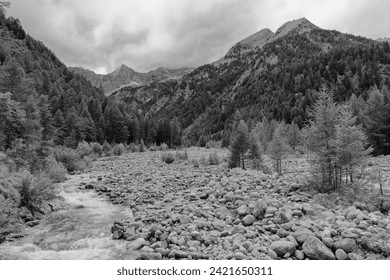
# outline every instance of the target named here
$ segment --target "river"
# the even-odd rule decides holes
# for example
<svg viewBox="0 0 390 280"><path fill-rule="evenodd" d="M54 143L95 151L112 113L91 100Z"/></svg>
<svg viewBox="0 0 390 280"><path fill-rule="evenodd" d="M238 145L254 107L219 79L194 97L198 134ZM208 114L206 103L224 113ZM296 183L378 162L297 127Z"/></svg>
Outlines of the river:
<svg viewBox="0 0 390 280"><path fill-rule="evenodd" d="M113 205L108 200L103 197L98 195L94 190L88 190L80 189L81 183L89 183L95 180L96 177L102 173L92 172L79 175L73 175L65 182L59 185L60 193L68 207L64 210L50 213L40 224L32 228L26 228L21 232L26 236L13 242L5 242L0 245L0 259L5 259L12 260L19 259L26 260L30 259L37 260L80 260L91 259L118 260L133 259L137 258L138 253L128 249L128 242L121 240L113 240L110 229L114 221L124 218L128 219L132 219L132 213L129 208L119 205Z"/></svg>

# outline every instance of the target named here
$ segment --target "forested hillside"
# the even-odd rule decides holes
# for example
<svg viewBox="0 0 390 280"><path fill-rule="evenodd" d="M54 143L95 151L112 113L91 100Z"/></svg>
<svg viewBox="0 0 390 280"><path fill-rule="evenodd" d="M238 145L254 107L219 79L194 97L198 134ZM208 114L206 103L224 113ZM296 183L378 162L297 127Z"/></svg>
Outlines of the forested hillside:
<svg viewBox="0 0 390 280"><path fill-rule="evenodd" d="M337 102L348 100L353 96L359 100L356 110L372 112L359 120L371 137L376 154L389 153L390 132L387 124L390 120L388 93L390 66L390 50L388 42L379 42L360 37L317 28L304 18L285 25L275 33L275 37L271 41L268 33L265 44L260 46L237 43L224 58L217 63L201 66L177 82L157 83L151 86L132 88L125 88L118 91L113 98L124 101L135 110L139 110L150 116L168 117L177 116L191 143L195 144L201 136L218 141L231 130L235 119L244 119L252 129L263 117L289 123L295 122L301 128L306 124L309 111L317 97L319 88L324 85L331 89ZM371 111L367 106L370 93L381 91L376 109ZM378 136L383 140L372 140Z"/></svg>

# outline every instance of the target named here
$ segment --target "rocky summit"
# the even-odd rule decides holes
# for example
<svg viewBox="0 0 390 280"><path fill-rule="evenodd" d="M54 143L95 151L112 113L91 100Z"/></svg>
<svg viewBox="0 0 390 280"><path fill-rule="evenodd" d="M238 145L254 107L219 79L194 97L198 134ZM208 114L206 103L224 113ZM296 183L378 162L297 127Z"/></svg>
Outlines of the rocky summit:
<svg viewBox="0 0 390 280"><path fill-rule="evenodd" d="M338 206L332 209L322 206L315 197L301 188L298 172L280 177L258 171L237 169L227 169L223 164L194 166L190 159L197 159L210 153L207 149L193 148L188 150L189 160L177 160L170 165L160 160L161 152L131 153L118 157L99 158L95 163L93 169L101 175L96 178L93 187L98 194L106 197L114 204L121 204L130 208L133 214L130 220L113 221L112 232L114 239L122 239L129 243L128 249L140 251L140 259L312 259L316 260L377 259L385 259L390 257L390 217L380 212L371 212L363 209L361 204L354 206ZM216 150L221 158L226 157L226 150Z"/></svg>

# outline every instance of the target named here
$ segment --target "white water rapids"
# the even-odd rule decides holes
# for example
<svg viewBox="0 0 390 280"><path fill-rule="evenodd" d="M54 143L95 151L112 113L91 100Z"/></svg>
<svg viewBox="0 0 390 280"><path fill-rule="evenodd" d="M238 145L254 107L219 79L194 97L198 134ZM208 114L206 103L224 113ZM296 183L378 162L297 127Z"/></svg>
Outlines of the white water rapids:
<svg viewBox="0 0 390 280"><path fill-rule="evenodd" d="M56 260L107 259L121 260L119 259L134 259L139 255L127 247L128 242L121 240L113 240L110 229L114 221L124 218L128 219L132 219L132 214L129 208L119 205L113 205L103 197L97 195L94 190L80 190L79 188L81 183L89 183L101 173L91 172L86 174L70 176L70 179L60 185L61 195L65 200L65 203L69 205L69 209L51 213L38 225L32 228L26 228L22 233L27 236L13 242L6 242L0 245L0 259L37 259Z"/></svg>

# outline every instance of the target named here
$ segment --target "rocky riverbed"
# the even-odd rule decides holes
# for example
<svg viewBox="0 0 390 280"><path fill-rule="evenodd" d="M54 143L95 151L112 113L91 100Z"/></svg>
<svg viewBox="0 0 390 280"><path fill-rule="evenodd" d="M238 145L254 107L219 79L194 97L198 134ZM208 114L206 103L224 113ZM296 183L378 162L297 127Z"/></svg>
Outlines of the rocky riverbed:
<svg viewBox="0 0 390 280"><path fill-rule="evenodd" d="M304 166L304 162L290 161L290 172L281 177L252 170L227 169L225 163L211 166L202 165L198 167L191 162L195 159L207 158L212 151L204 149L189 149L189 160L176 160L171 165L161 161L161 152L131 153L118 157L102 158L95 162L93 170L100 174L88 188L93 188L99 195L107 197L113 204L120 204L132 210L133 218L112 220L112 239L125 239L129 249L139 252L139 259L329 259L347 260L368 259L390 259L390 215L377 211L372 211L369 204L355 203L351 206L338 206L327 208L319 204L313 194L303 190L302 184L306 180L299 166ZM221 159L226 157L227 151L217 150Z"/></svg>

